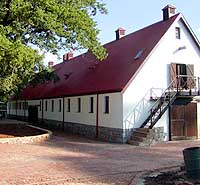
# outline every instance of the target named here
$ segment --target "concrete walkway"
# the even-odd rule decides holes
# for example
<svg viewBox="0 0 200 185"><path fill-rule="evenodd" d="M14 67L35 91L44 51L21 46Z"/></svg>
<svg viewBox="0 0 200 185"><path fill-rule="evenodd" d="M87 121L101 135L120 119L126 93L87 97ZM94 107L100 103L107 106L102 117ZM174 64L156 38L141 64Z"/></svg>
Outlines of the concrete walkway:
<svg viewBox="0 0 200 185"><path fill-rule="evenodd" d="M70 185L89 185L93 184L98 185L122 185L135 184L135 177L139 175L142 172L163 168L181 165L183 163L182 150L187 147L196 146L200 146L200 141L188 141L160 144L150 147L136 147L128 145L112 144L86 139L61 133L55 133L52 139L47 142L38 144L18 144L16 145L0 144L0 184L3 185Z"/></svg>

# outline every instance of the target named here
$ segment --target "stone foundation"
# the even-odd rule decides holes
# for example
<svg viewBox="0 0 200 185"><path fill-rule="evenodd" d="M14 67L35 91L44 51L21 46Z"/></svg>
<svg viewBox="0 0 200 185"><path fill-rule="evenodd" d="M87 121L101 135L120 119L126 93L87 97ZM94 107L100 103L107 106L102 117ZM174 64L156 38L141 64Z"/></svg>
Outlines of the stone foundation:
<svg viewBox="0 0 200 185"><path fill-rule="evenodd" d="M152 129L153 133L152 136L152 140L156 143L160 142L164 142L165 140L165 138L167 134L165 133L164 132L164 127L156 127Z"/></svg>
<svg viewBox="0 0 200 185"><path fill-rule="evenodd" d="M127 138L124 133L125 133L123 129L115 128L103 127L99 126L98 129L98 137L96 137L96 126L84 124L67 122L62 123L64 122L53 120L49 120L45 119L43 120L39 119L38 122L38 126L42 126L46 127L50 129L58 129L62 130L67 133L80 135L81 136L93 139L97 139L102 141L106 141L116 143L125 143L127 142ZM14 119L19 119L24 121L24 117L18 117L16 118L16 116L10 115L10 118ZM25 119L26 122L29 119Z"/></svg>

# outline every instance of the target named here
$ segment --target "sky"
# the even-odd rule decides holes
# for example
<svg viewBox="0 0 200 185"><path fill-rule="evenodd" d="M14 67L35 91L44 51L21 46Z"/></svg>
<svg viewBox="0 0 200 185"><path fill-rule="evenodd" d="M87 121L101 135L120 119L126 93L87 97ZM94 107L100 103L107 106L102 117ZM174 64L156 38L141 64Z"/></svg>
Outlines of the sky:
<svg viewBox="0 0 200 185"><path fill-rule="evenodd" d="M194 32L200 41L200 0L138 0L102 0L106 5L107 10L108 8L108 14L104 15L98 13L95 18L98 26L97 26L100 31L99 38L102 44L107 43L115 39L115 31L118 27L122 27L126 30L126 34L128 34L159 21L162 20L162 10L168 3L176 7L176 13L182 13L191 27ZM50 61L54 61L55 64L63 61L57 59L57 57L47 52L44 62L46 65ZM61 56L68 51L60 51ZM74 52L75 56L80 54L80 52Z"/></svg>

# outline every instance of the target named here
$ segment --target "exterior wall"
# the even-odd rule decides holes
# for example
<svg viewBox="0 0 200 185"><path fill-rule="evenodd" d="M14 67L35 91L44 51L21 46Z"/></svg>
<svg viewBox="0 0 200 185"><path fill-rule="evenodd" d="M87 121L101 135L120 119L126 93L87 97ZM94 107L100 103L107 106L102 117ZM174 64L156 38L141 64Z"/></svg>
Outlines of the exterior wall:
<svg viewBox="0 0 200 185"><path fill-rule="evenodd" d="M107 94L91 95L84 96L70 97L50 99L38 100L31 100L27 101L29 107L34 105L38 107L38 117L40 121L40 124L45 124L51 127L61 128L68 132L94 138L98 135L99 139L108 141L113 142L125 142L123 136L122 113L122 97L121 93L111 93ZM16 116L16 111L18 118L23 117L28 117L28 110L18 110L11 108L9 115ZM105 113L105 97L109 95L109 113ZM93 97L93 113L90 112L90 98ZM81 110L82 111L78 112L78 98L82 99L81 100ZM70 112L68 112L68 99L70 99ZM97 119L97 96L98 98L98 122ZM54 100L54 110L52 113L52 100ZM61 100L61 111L59 111L59 100ZM45 103L47 100L47 112L46 110ZM63 112L63 99L64 101L64 115ZM98 123L98 134L96 126ZM43 110L43 117L42 114L42 108ZM43 106L39 107L43 104Z"/></svg>
<svg viewBox="0 0 200 185"><path fill-rule="evenodd" d="M123 129L123 123L122 125L123 119L122 114L123 110L122 105L122 94L120 93L112 93L108 94L105 94L99 95L99 126L106 127L114 128L118 128ZM105 113L104 108L104 100L105 96L109 96L110 98L110 102L109 113Z"/></svg>
<svg viewBox="0 0 200 185"><path fill-rule="evenodd" d="M194 42L193 38L191 36L181 20L178 21L174 23L163 37L158 45L154 50L142 68L128 87L123 94L123 121L125 129L138 128L148 116L148 111L152 105L153 102L149 101L150 97L151 88L166 89L170 83L170 63L194 64L194 76L199 76L200 66L200 54L199 49ZM167 135L166 140L168 139L169 125L168 113L165 113L159 121L154 127L162 126ZM180 27L181 33L181 40L175 38L175 27ZM136 112L136 117L135 121L133 121L133 112ZM127 121L131 116L131 123ZM186 48L181 50L178 48L184 48L182 47ZM157 89L156 93L159 93ZM132 62L137 62L136 60Z"/></svg>
<svg viewBox="0 0 200 185"><path fill-rule="evenodd" d="M88 96L90 95L86 96L70 97L66 97L65 100L65 122L78 123L82 124L91 125L95 126L96 124L96 105L97 101L96 97L98 96L94 95ZM94 102L93 105L93 113L90 113L90 97L93 97ZM81 98L81 112L78 112L78 98ZM70 99L70 112L68 112L68 99Z"/></svg>
<svg viewBox="0 0 200 185"><path fill-rule="evenodd" d="M57 98L55 99L44 99L43 102L43 119L50 120L54 120L62 122L63 120L63 99L61 98ZM52 112L51 104L52 100L54 100L54 111ZM59 100L61 100L61 110L59 113ZM45 103L47 100L47 112L45 109ZM42 112L41 110L40 112Z"/></svg>

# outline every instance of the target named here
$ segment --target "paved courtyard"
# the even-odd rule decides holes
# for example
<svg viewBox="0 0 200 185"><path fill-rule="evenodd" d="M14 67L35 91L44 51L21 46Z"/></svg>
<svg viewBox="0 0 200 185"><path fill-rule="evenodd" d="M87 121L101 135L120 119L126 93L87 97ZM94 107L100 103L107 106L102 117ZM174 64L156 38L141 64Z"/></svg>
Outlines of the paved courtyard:
<svg viewBox="0 0 200 185"><path fill-rule="evenodd" d="M160 144L150 147L136 147L125 144L112 144L91 140L56 132L52 138L48 142L33 144L0 144L0 185L59 185L89 185L93 184L98 185L135 185L135 177L139 175L142 172L163 168L177 166L181 165L183 162L182 152L183 148L200 145L200 141L186 141Z"/></svg>

